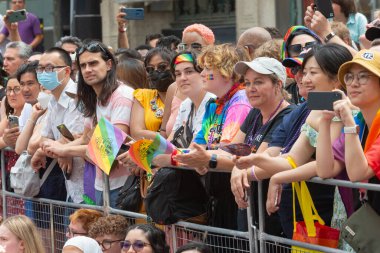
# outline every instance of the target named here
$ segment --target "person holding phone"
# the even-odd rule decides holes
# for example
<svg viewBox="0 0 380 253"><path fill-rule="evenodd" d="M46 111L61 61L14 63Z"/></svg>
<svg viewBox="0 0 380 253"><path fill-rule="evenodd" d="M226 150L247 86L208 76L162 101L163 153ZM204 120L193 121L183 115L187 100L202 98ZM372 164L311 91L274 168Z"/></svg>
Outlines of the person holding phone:
<svg viewBox="0 0 380 253"><path fill-rule="evenodd" d="M272 157L267 155L255 154L245 157L239 158L236 163L237 167L245 172L236 171L237 175L241 174L243 177L242 182L271 178L268 189L267 206L268 213L272 214L278 211L281 219L281 224L287 237L292 238L293 228L291 190L287 184L295 180L301 180L312 177L307 173L315 174L316 165L312 155L315 153L316 139L318 135L318 125L321 115L321 111L311 111L310 114L304 114L305 120L305 124L299 126L298 131L290 138L296 142L287 146L283 146L282 156L276 157ZM309 92L314 90L319 91L328 91L342 87L337 77L337 73L340 65L352 59L350 52L345 48L339 45L325 45L323 46L316 46L307 52L303 59L302 68L303 73L302 84ZM333 189L326 186L322 186L314 187L309 185L317 210L326 223L330 224L332 213ZM244 206L245 201L243 200L241 192L242 184L236 184L236 189L233 189L234 193L239 205ZM335 139L339 134L341 122L334 121L333 127L335 135L331 137ZM299 167L295 170L290 170L292 169L286 158L287 156L291 156ZM277 195L281 193L283 189L281 198ZM246 187L249 185L242 183ZM276 199L281 200L276 203ZM314 198L316 195L318 199Z"/></svg>
<svg viewBox="0 0 380 253"><path fill-rule="evenodd" d="M329 178L336 177L340 179L348 179L354 182L358 182L369 179L369 183L380 184L380 161L379 157L380 143L379 133L380 115L380 85L379 81L380 73L380 53L372 50L362 50L355 55L354 59L341 66L339 70L339 78L347 87L347 93L348 99L339 100L334 103L334 111L324 111L319 124L319 132L317 146L317 175L323 178ZM342 119L343 127L343 131L337 140L333 141L330 139L331 134L330 125L335 115ZM342 198L344 204L342 210L343 215L339 213L340 219L339 226L354 212L353 203L347 199ZM375 191L367 191L368 202L375 211L380 215L379 193ZM352 104L360 109L360 113L354 116ZM341 193L345 189L339 189Z"/></svg>
<svg viewBox="0 0 380 253"><path fill-rule="evenodd" d="M86 117L84 121L80 122L84 128L83 134L78 138L71 142L63 144L56 141L48 141L43 143L43 150L49 155L55 157L63 157L68 158L77 157L86 158L87 145L93 132L99 120L103 117L129 135L131 111L133 100L133 89L123 84L116 79L116 61L113 55L104 44L97 41L89 41L78 49L76 59L79 67L78 78L78 90L75 108L79 103L83 105L82 115ZM127 168L118 163L117 166L111 170L109 177L110 197L110 206L115 207L119 190L124 184L129 174ZM93 186L95 189L95 201L97 205L103 205L103 196L104 186L102 177L103 173L101 169L96 167L96 175ZM69 128L69 122L62 122ZM57 124L54 127L58 133Z"/></svg>
<svg viewBox="0 0 380 253"><path fill-rule="evenodd" d="M6 117L2 117L0 123L0 132L2 132L0 138L0 149L7 147L14 148L17 140L19 137L20 133L18 125L18 118L20 115L25 103L23 96L21 93L21 89L20 85L18 81L15 77L11 77L8 81L6 90L5 105L5 109ZM8 184L9 180L10 170L15 164L19 156L16 152L12 151L4 151L5 165L5 172L6 178L2 181L6 183L6 191L13 191ZM9 211L14 214L23 214L25 209L24 205L24 201L17 198L9 197L7 200L7 205L14 207Z"/></svg>
<svg viewBox="0 0 380 253"><path fill-rule="evenodd" d="M322 40L325 44L332 43L338 44L343 46L347 48L351 53L353 55L354 55L358 52L354 48L349 45L348 45L332 31L331 26L328 20L322 13L317 10L315 10L315 6L316 5L312 4L306 8L304 19L305 26L307 27L318 35Z"/></svg>
<svg viewBox="0 0 380 253"><path fill-rule="evenodd" d="M334 21L341 22L346 25L350 32L351 38L356 44L360 49L360 43L359 39L361 35L363 35L366 31L366 26L368 23L368 21L364 14L358 12L356 7L355 0L331 0L334 13Z"/></svg>
<svg viewBox="0 0 380 253"><path fill-rule="evenodd" d="M29 12L25 13L25 20L20 20L19 22L13 23L9 22L9 17L12 13L17 12L25 12L25 1L27 0L11 0L11 10L7 10L7 12L4 18L5 26L0 33L0 43L9 36L11 36L11 40L15 41L22 41L31 46L33 50L38 51L38 47L42 41L43 37L42 31L40 27L40 22L37 16Z"/></svg>

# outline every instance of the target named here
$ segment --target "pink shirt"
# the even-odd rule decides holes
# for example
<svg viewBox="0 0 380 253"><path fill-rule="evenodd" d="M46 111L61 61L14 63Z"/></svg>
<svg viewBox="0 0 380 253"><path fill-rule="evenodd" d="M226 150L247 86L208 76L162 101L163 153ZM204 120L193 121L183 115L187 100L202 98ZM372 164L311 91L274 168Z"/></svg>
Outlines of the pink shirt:
<svg viewBox="0 0 380 253"><path fill-rule="evenodd" d="M97 119L103 117L110 121L113 125L118 124L129 126L130 124L130 117L133 100L133 89L125 85L121 84L112 94L106 106L102 106L99 101L96 107L96 111ZM123 186L129 174L127 169L117 164L117 166L111 170L109 178L110 190L114 190ZM95 189L101 191L103 190L103 185L102 170L97 167L96 170ZM85 123L85 127L91 129L94 127L93 122L93 118L86 118Z"/></svg>

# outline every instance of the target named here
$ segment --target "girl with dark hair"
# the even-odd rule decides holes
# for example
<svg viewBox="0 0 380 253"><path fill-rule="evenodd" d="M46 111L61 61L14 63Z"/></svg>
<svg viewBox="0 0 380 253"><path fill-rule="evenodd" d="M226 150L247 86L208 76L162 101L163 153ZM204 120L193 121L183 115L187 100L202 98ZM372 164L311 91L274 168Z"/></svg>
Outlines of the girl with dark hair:
<svg viewBox="0 0 380 253"><path fill-rule="evenodd" d="M170 68L170 63L172 59L172 52L164 48L154 48L147 53L145 60L145 68L147 72L150 86L150 89L138 89L134 91L134 104L132 110L131 119L134 123L131 127L131 136L137 140L142 138L153 139L160 128L164 111L164 103L166 95L166 92L169 86L174 80Z"/></svg>
<svg viewBox="0 0 380 253"><path fill-rule="evenodd" d="M127 233L124 241L120 243L122 248L121 252L130 252L153 253L169 253L170 249L166 242L165 233L161 230L150 224L136 224L131 226L127 229ZM132 247L133 251L130 251Z"/></svg>

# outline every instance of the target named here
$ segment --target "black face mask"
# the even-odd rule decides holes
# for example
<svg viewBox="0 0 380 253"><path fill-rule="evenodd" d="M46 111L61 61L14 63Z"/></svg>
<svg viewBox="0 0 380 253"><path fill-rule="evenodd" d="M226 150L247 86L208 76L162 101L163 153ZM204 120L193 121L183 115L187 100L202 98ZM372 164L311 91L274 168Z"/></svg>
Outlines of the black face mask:
<svg viewBox="0 0 380 253"><path fill-rule="evenodd" d="M162 72L160 72L156 70L154 70L150 75L149 73L149 78L151 86L152 89L156 89L160 92L166 92L168 88L174 81L174 80L170 71L171 70L166 70Z"/></svg>

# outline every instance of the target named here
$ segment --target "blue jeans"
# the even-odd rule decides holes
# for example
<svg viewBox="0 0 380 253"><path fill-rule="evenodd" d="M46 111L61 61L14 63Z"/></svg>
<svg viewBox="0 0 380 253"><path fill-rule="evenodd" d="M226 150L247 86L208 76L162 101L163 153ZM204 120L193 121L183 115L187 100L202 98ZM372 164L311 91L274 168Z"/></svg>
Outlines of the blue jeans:
<svg viewBox="0 0 380 253"><path fill-rule="evenodd" d="M116 208L116 201L118 197L118 194L120 190L122 187L112 190L110 190L110 207L115 208ZM99 191L95 189L95 191L96 205L101 206L103 205L103 191Z"/></svg>

